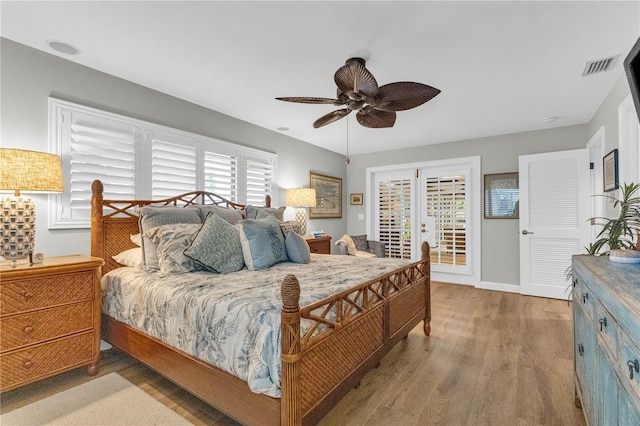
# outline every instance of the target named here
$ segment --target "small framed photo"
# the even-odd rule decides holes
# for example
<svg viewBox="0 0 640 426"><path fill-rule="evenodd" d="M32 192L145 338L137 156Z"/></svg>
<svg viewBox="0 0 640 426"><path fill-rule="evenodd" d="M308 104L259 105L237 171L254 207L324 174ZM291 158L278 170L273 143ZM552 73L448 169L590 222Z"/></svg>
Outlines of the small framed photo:
<svg viewBox="0 0 640 426"><path fill-rule="evenodd" d="M484 219L519 219L519 175L517 171L512 173L484 174Z"/></svg>
<svg viewBox="0 0 640 426"><path fill-rule="evenodd" d="M352 193L354 194L350 194L350 204L353 205L363 205L363 194L361 193Z"/></svg>
<svg viewBox="0 0 640 426"><path fill-rule="evenodd" d="M615 190L619 188L618 173L618 150L614 149L603 157L603 171L604 191L606 192Z"/></svg>

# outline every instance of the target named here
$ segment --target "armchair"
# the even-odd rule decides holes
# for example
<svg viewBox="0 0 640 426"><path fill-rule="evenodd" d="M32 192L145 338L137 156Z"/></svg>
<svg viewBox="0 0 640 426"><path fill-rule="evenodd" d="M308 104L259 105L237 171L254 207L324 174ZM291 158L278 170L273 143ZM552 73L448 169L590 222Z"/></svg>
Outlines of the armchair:
<svg viewBox="0 0 640 426"><path fill-rule="evenodd" d="M368 240L366 235L350 236L346 234L335 243L338 247L339 254L344 255L353 255L365 257L378 257L382 258L386 257L386 244L382 242L373 240Z"/></svg>

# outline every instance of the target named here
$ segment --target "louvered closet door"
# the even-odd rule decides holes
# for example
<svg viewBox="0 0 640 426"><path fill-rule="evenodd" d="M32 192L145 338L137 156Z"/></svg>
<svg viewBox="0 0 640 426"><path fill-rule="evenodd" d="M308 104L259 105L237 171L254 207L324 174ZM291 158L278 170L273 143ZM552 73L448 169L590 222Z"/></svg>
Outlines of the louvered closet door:
<svg viewBox="0 0 640 426"><path fill-rule="evenodd" d="M376 174L375 184L378 201L375 214L379 241L386 243L386 257L408 259L412 259L413 228L415 204L413 191L415 180L414 171L401 171L403 172L381 173Z"/></svg>
<svg viewBox="0 0 640 426"><path fill-rule="evenodd" d="M589 155L587 149L576 150L521 156L519 160L520 204L520 281L522 294L563 299L567 299L569 282L566 278L566 272L571 263L571 255L585 253L584 247L589 243Z"/></svg>

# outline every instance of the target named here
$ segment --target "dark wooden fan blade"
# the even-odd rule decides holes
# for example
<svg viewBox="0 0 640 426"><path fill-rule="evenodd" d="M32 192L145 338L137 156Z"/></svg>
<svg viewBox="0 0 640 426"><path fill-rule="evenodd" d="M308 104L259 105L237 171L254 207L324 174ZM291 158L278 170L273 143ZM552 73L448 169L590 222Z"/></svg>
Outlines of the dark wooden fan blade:
<svg viewBox="0 0 640 426"><path fill-rule="evenodd" d="M372 98L378 93L378 85L374 77L364 66L364 60L357 58L352 58L343 66L337 70L334 76L334 80L339 89L350 98L354 100L361 100L363 97Z"/></svg>
<svg viewBox="0 0 640 426"><path fill-rule="evenodd" d="M352 111L346 108L334 111L321 117L314 122L313 125L314 128L318 128L334 122L348 115Z"/></svg>
<svg viewBox="0 0 640 426"><path fill-rule="evenodd" d="M366 107L359 111L356 115L357 120L362 126L370 128L386 128L394 126L396 118L396 113L392 111L384 111L376 109L370 107Z"/></svg>
<svg viewBox="0 0 640 426"><path fill-rule="evenodd" d="M277 97L276 100L291 102L313 104L330 104L338 106L345 104L337 99L326 98L316 97Z"/></svg>
<svg viewBox="0 0 640 426"><path fill-rule="evenodd" d="M401 111L410 109L418 106L428 101L440 93L440 90L424 84L413 82L397 82L384 85L379 87L377 95L368 102L377 109L388 111Z"/></svg>

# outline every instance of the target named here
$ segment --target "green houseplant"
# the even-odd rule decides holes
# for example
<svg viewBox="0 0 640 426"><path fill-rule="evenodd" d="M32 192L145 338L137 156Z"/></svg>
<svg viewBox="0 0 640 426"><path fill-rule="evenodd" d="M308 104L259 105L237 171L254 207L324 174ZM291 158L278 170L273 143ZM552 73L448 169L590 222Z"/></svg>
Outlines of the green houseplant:
<svg viewBox="0 0 640 426"><path fill-rule="evenodd" d="M624 250L635 250L637 247L635 240L640 232L640 196L637 194L640 189L640 184L629 183L622 186L620 199L608 194L603 196L612 201L613 207L619 209L619 215L615 218L611 218L597 217L593 219L596 225L603 226L596 238L587 248L588 255L599 256L609 256L611 251Z"/></svg>

